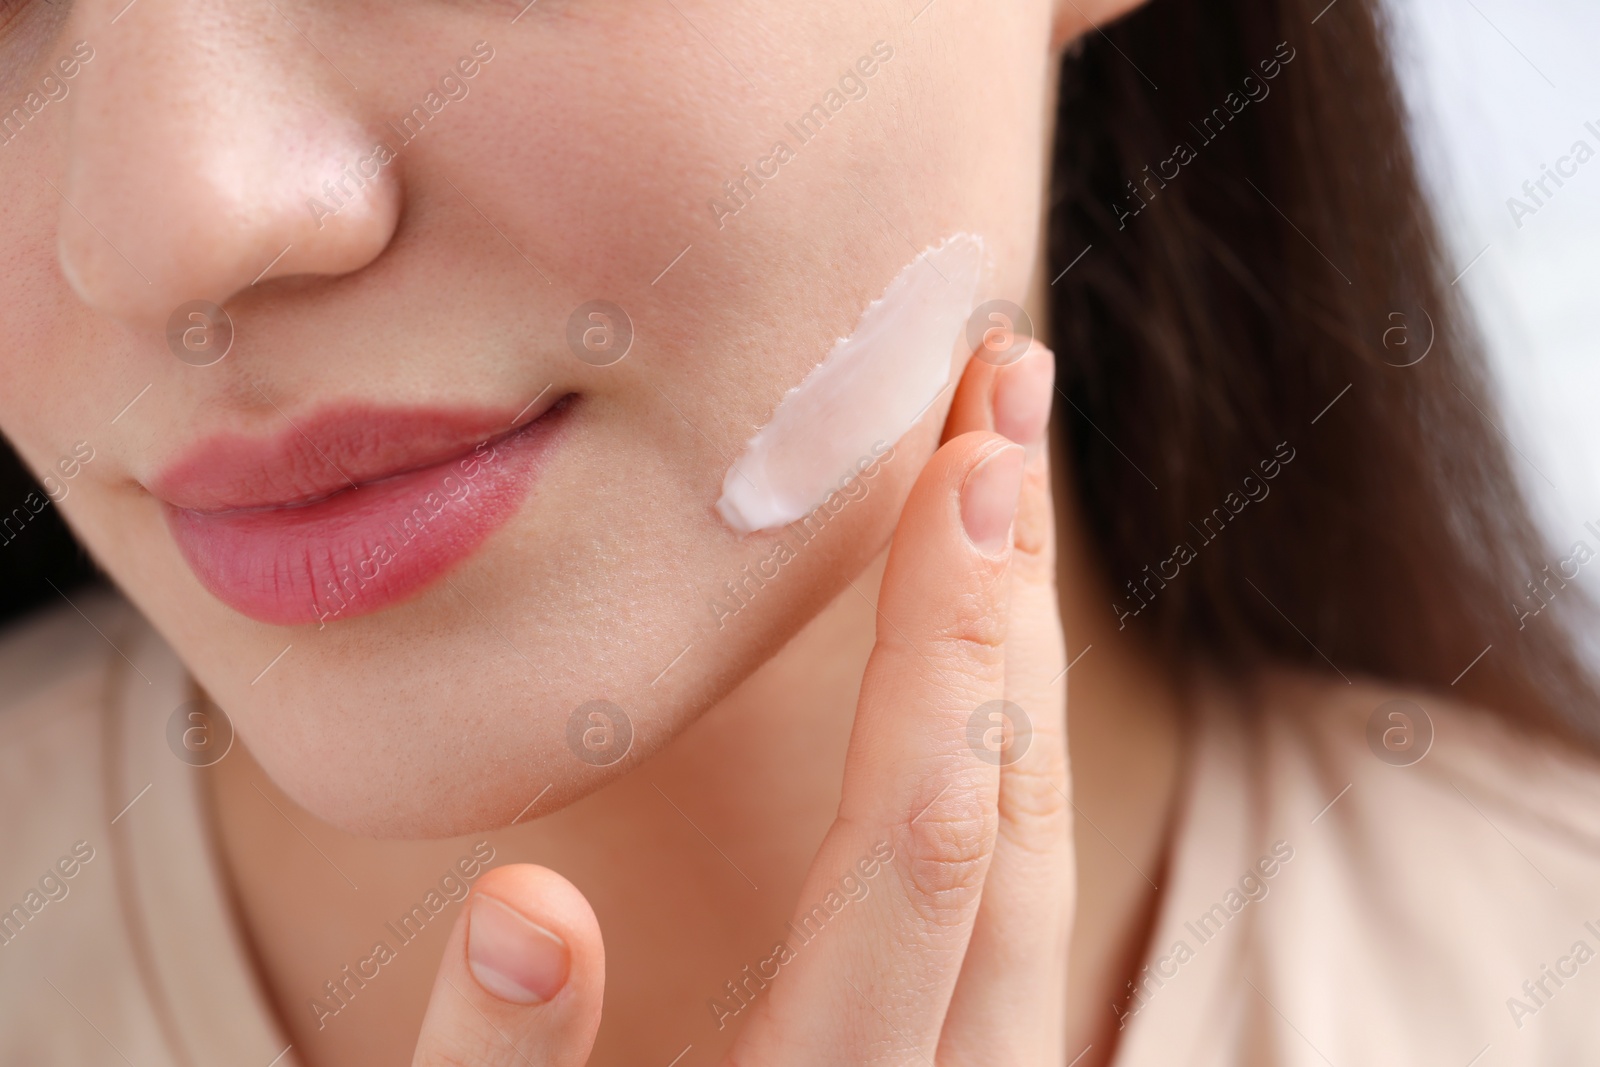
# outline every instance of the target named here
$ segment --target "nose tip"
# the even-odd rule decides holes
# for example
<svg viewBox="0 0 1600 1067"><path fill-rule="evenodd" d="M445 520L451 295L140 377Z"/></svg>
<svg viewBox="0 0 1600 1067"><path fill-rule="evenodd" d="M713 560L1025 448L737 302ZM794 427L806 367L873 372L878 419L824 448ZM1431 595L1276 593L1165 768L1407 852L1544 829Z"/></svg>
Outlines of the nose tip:
<svg viewBox="0 0 1600 1067"><path fill-rule="evenodd" d="M96 62L86 64L72 97L65 174L53 184L59 197L58 258L71 287L89 308L138 328L161 327L177 306L196 299L221 304L257 283L289 275L339 275L359 270L383 253L397 225L402 195L398 160L374 163L373 143L352 88L304 68L304 58L282 43L198 47L193 36L204 33L178 0L146 0L115 47L103 47Z"/></svg>

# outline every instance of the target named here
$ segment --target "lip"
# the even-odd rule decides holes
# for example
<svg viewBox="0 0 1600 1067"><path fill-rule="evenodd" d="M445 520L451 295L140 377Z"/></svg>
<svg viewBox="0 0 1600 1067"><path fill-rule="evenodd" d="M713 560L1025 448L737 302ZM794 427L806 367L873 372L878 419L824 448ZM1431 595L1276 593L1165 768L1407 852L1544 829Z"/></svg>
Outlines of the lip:
<svg viewBox="0 0 1600 1067"><path fill-rule="evenodd" d="M504 411L485 409L345 407L314 412L269 438L220 433L195 444L148 482L147 489L162 502L168 527L188 565L210 593L244 615L269 624L290 625L330 621L374 613L417 594L478 549L491 532L510 519L532 487L569 416L575 397L567 394L514 426Z"/></svg>

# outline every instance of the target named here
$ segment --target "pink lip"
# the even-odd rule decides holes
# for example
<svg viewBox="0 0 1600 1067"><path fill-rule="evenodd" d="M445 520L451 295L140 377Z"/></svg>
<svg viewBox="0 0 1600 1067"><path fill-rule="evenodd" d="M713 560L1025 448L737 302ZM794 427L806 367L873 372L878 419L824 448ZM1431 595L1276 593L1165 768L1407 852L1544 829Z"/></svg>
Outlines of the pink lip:
<svg viewBox="0 0 1600 1067"><path fill-rule="evenodd" d="M234 609L261 622L286 625L331 621L375 612L415 594L476 550L492 531L509 519L529 490L572 405L565 396L531 420L509 427L509 416L499 411L358 408L323 411L297 420L281 434L264 439L225 433L201 442L151 480L150 491L164 502L168 525L184 557L206 588Z"/></svg>

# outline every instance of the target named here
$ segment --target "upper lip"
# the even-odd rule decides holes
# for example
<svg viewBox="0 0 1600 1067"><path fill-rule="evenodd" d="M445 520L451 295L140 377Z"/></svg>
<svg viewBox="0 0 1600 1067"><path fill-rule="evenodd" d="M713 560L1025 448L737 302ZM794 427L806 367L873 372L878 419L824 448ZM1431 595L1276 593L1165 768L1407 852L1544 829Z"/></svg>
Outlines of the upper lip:
<svg viewBox="0 0 1600 1067"><path fill-rule="evenodd" d="M206 512L298 506L313 503L355 487L461 458L480 444L520 431L552 409L561 397L553 388L520 414L489 407L399 407L365 404L324 407L285 421L281 430L263 436L221 431L191 444L147 482L146 489L173 507Z"/></svg>

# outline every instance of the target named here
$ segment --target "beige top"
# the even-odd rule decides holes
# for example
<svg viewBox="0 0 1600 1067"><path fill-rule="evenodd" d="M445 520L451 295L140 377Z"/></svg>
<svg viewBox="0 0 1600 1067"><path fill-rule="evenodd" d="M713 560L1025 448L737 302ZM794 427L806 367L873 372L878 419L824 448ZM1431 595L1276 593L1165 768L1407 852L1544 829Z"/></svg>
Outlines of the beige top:
<svg viewBox="0 0 1600 1067"><path fill-rule="evenodd" d="M1489 715L1415 695L1432 725L1432 745L1410 766L1383 743L1404 739L1389 689L1284 678L1264 690L1259 717L1232 701L1211 700L1196 724L1167 874L1155 935L1123 1033L1116 1067L1171 1067L1176 1064L1490 1067L1600 1062L1600 766L1517 736ZM0 636L0 910L0 1065L291 1067L296 1056L273 1017L231 913L205 824L194 771L168 748L169 719L191 696L183 665L134 610L110 594L84 598Z"/></svg>
<svg viewBox="0 0 1600 1067"><path fill-rule="evenodd" d="M1192 746L1163 903L1115 1065L1438 1065L1442 1067L1600 1064L1600 765L1516 734L1490 714L1417 694L1397 707L1393 688L1280 677L1263 690L1257 715L1218 699L1207 706ZM1432 744L1397 753L1406 723L1389 715L1410 713L1413 741L1425 736L1418 704L1432 727Z"/></svg>
<svg viewBox="0 0 1600 1067"><path fill-rule="evenodd" d="M297 1062L257 980L231 910L204 819L197 773L167 746L167 729L172 713L194 697L187 673L172 651L129 605L112 595L83 596L0 638L0 878L0 1062L7 1067L213 1067L293 1067Z"/></svg>

